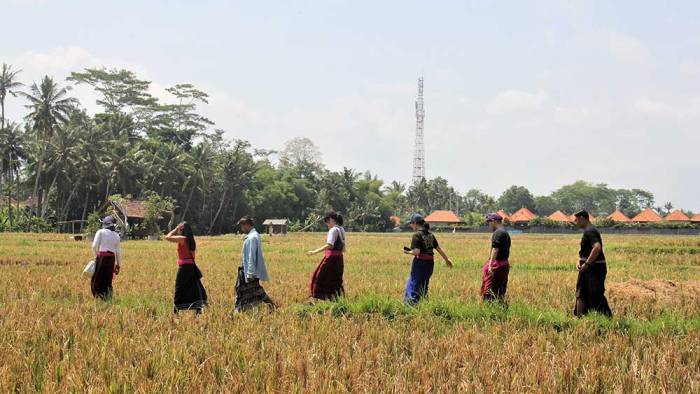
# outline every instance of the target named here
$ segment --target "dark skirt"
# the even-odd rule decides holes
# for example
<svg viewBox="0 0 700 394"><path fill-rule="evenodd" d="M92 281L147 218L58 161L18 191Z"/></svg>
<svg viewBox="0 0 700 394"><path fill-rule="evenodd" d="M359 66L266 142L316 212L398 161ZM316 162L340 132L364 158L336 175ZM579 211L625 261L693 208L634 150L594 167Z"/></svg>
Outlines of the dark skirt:
<svg viewBox="0 0 700 394"><path fill-rule="evenodd" d="M428 296L429 282L434 270L434 260L425 260L416 258L413 259L410 275L408 279L403 297L405 302L410 305L415 305L422 299Z"/></svg>
<svg viewBox="0 0 700 394"><path fill-rule="evenodd" d="M505 302L505 295L507 290L509 270L510 268L509 264L504 264L493 268L491 273L489 275L487 267L483 273L481 292L484 301L494 301Z"/></svg>
<svg viewBox="0 0 700 394"><path fill-rule="evenodd" d="M607 273L607 265L603 263L597 263L589 266L585 271L579 271L576 286L576 296L577 302L583 302L584 308L582 313L585 314L592 311L596 311L608 317L613 316L605 294L605 281Z"/></svg>
<svg viewBox="0 0 700 394"><path fill-rule="evenodd" d="M343 279L344 263L342 255L325 256L316 269L312 277L310 288L310 294L312 298L327 300L333 299L344 295Z"/></svg>
<svg viewBox="0 0 700 394"><path fill-rule="evenodd" d="M236 298L234 310L236 312L240 312L252 309L263 303L266 303L272 306L274 305L271 299L260 284L260 279L255 279L246 283L243 268L239 266L236 287Z"/></svg>
<svg viewBox="0 0 700 394"><path fill-rule="evenodd" d="M179 266L175 284L174 307L174 311L193 309L199 311L203 306L207 305L207 294L201 282L202 274L196 264L184 264Z"/></svg>
<svg viewBox="0 0 700 394"><path fill-rule="evenodd" d="M94 297L106 300L111 298L113 289L112 284L114 274L115 262L115 255L99 255L95 260L95 271L91 279L91 290Z"/></svg>

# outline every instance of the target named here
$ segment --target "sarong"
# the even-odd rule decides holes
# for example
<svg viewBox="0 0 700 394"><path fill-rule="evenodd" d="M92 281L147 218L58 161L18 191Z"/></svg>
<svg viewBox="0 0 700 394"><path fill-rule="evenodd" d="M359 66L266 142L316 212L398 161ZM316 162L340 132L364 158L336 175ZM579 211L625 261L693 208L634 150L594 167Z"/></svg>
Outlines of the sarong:
<svg viewBox="0 0 700 394"><path fill-rule="evenodd" d="M175 283L174 306L174 311L193 309L200 312L202 308L207 305L207 295L204 287L201 282L202 274L195 263L179 265Z"/></svg>
<svg viewBox="0 0 700 394"><path fill-rule="evenodd" d="M577 301L583 301L584 306L583 315L591 311L595 311L611 318L612 313L605 294L605 281L607 273L607 264L603 263L595 263L589 266L585 271L579 271L576 286L576 297Z"/></svg>
<svg viewBox="0 0 700 394"><path fill-rule="evenodd" d="M489 262L486 262L482 269L483 276L482 281L481 294L484 301L497 301L505 303L505 295L507 290L509 270L510 268L509 263L506 259L502 261L498 261L493 264L492 272L488 273Z"/></svg>
<svg viewBox="0 0 700 394"><path fill-rule="evenodd" d="M248 310L258 306L262 303L266 303L274 307L271 299L260 284L260 280L258 278L246 283L243 268L239 266L236 287L236 299L234 309L235 312L240 312Z"/></svg>
<svg viewBox="0 0 700 394"><path fill-rule="evenodd" d="M343 254L338 252L334 252L326 251L325 255L313 274L310 285L310 297L323 300L330 300L344 295L343 278L344 267Z"/></svg>
<svg viewBox="0 0 700 394"><path fill-rule="evenodd" d="M422 259L418 257L413 258L411 272L407 282L404 294L404 302L410 305L415 305L422 299L428 295L429 282L434 270L434 260L430 259Z"/></svg>
<svg viewBox="0 0 700 394"><path fill-rule="evenodd" d="M106 300L111 298L113 290L112 284L114 275L115 263L115 255L112 253L104 252L100 252L95 260L95 271L91 279L91 290L94 297Z"/></svg>

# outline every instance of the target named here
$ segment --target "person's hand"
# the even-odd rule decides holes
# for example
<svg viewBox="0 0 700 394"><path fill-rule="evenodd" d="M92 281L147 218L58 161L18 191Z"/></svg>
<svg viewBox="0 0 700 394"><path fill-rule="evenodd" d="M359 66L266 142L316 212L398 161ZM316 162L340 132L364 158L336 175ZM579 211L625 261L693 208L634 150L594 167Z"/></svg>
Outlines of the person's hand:
<svg viewBox="0 0 700 394"><path fill-rule="evenodd" d="M589 269L590 265L591 264L588 264L584 262L584 263L581 264L580 272L585 272Z"/></svg>
<svg viewBox="0 0 700 394"><path fill-rule="evenodd" d="M176 227L176 228L178 231L182 231L184 227L184 223L179 223Z"/></svg>
<svg viewBox="0 0 700 394"><path fill-rule="evenodd" d="M581 260L578 260L576 264L576 267L578 271L580 271L582 267L582 263Z"/></svg>
<svg viewBox="0 0 700 394"><path fill-rule="evenodd" d="M313 256L314 254L314 252L312 251L308 251L304 253L307 255L305 256Z"/></svg>
<svg viewBox="0 0 700 394"><path fill-rule="evenodd" d="M121 269L121 265L120 264L116 264L114 268L114 274L117 275L119 274Z"/></svg>
<svg viewBox="0 0 700 394"><path fill-rule="evenodd" d="M447 267L449 268L453 268L453 264L451 260L449 259L447 259L446 262Z"/></svg>
<svg viewBox="0 0 700 394"><path fill-rule="evenodd" d="M489 275L493 275L493 262L491 261L489 261L489 263L488 267L487 272Z"/></svg>

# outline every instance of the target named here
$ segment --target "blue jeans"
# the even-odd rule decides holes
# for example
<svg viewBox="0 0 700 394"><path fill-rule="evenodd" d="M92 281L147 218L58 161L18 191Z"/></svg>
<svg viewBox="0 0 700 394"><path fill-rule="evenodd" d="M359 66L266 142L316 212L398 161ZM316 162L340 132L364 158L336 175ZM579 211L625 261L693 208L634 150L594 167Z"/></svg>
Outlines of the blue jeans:
<svg viewBox="0 0 700 394"><path fill-rule="evenodd" d="M414 258L409 278L406 285L404 296L404 301L410 305L415 305L423 298L428 296L428 288L431 275L432 276L434 268L434 261L430 260L423 260L416 258Z"/></svg>

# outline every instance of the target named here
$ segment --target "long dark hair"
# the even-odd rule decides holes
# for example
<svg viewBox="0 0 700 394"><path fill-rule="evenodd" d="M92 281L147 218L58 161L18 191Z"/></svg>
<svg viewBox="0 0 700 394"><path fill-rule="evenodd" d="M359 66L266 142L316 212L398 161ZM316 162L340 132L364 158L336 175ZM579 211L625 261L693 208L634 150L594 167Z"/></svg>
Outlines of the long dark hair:
<svg viewBox="0 0 700 394"><path fill-rule="evenodd" d="M323 221L327 223L329 219L333 219L336 223L337 225L342 226L343 224L343 217L339 213L332 211L325 216Z"/></svg>
<svg viewBox="0 0 700 394"><path fill-rule="evenodd" d="M430 224L423 219L420 220L415 223L420 226L422 231L427 234L430 230Z"/></svg>
<svg viewBox="0 0 700 394"><path fill-rule="evenodd" d="M190 251L194 252L196 249L196 242L193 233L192 228L190 224L186 222L183 222L183 227L182 232L186 239L187 244L190 250Z"/></svg>

